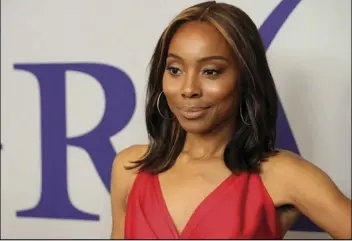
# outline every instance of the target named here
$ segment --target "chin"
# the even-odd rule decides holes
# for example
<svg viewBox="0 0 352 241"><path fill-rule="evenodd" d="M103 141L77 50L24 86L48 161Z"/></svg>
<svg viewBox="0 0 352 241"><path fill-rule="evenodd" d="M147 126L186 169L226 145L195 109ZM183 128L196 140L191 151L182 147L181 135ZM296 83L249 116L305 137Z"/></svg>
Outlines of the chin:
<svg viewBox="0 0 352 241"><path fill-rule="evenodd" d="M180 125L187 133L198 134L204 134L210 131L211 129L211 128L208 124L201 120L182 120L184 121L179 121Z"/></svg>

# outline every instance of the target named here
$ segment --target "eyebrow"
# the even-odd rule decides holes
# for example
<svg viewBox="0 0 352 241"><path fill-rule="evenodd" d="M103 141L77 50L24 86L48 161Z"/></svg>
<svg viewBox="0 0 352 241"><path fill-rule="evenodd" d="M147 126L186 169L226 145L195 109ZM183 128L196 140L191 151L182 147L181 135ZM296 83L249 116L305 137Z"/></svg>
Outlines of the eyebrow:
<svg viewBox="0 0 352 241"><path fill-rule="evenodd" d="M228 58L227 58L223 56L206 56L208 57L204 57L197 60L197 62L202 62L210 60L222 60L228 62L229 62ZM169 53L167 57L172 57L180 60L184 60L181 57L175 54L171 53Z"/></svg>

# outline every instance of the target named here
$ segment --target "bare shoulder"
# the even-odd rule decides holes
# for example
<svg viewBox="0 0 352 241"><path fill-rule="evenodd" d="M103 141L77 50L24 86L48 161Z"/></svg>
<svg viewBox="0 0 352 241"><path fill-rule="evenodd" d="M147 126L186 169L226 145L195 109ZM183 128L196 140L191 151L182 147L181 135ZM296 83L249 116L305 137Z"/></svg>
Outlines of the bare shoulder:
<svg viewBox="0 0 352 241"><path fill-rule="evenodd" d="M293 178L296 181L301 178L308 178L314 175L322 175L326 177L326 173L315 165L302 157L292 152L285 150L279 150L275 155L271 157L265 162L263 162L262 168L263 172L267 172L271 175L274 175L276 177L285 177L284 179L289 181L287 182L293 181L289 178Z"/></svg>
<svg viewBox="0 0 352 241"><path fill-rule="evenodd" d="M140 145L135 145L125 149L118 153L113 162L111 174L111 182L110 186L112 218L112 226L111 239L124 239L124 222L126 213L126 209L127 201L130 189L133 183L137 173L137 168L128 169L125 167L131 167L135 166L133 162L140 160L146 153L148 146Z"/></svg>
<svg viewBox="0 0 352 241"><path fill-rule="evenodd" d="M272 177L270 178L275 180L275 182L280 182L280 184L283 188L281 189L286 193L284 193L286 201L295 202L297 198L297 195L303 191L309 189L313 189L317 188L321 185L335 189L336 187L329 176L321 169L312 163L300 156L292 152L285 150L278 150L277 154L269 158L262 166L263 175Z"/></svg>
<svg viewBox="0 0 352 241"><path fill-rule="evenodd" d="M263 167L263 171L267 170L268 172L276 177L280 177L287 181L285 181L285 185L298 185L308 180L319 180L323 182L327 181L331 181L328 175L321 169L309 161L298 155L292 152L285 150L278 150L277 154L269 158L267 162L264 162Z"/></svg>
<svg viewBox="0 0 352 241"><path fill-rule="evenodd" d="M309 218L318 226L330 234L334 238L351 238L351 200L344 195L330 177L321 169L312 163L296 154L285 150L280 150L275 156L269 158L262 166L262 175L271 181L269 183L277 185L276 193L279 193L280 198L286 203L294 206L302 213Z"/></svg>
<svg viewBox="0 0 352 241"><path fill-rule="evenodd" d="M301 168L305 165L310 165L306 160L292 152L284 150L279 150L276 154L268 158L261 165L261 177L274 202L277 207L283 205L289 204L292 205L290 198L289 183L293 185L297 178L297 169Z"/></svg>
<svg viewBox="0 0 352 241"><path fill-rule="evenodd" d="M111 176L111 190L113 194L115 191L119 193L119 196L125 200L127 197L130 189L133 183L137 173L137 168L129 169L126 168L134 166L134 162L141 159L145 155L147 151L148 147L147 145L133 145L119 152L115 158L113 162Z"/></svg>
<svg viewBox="0 0 352 241"><path fill-rule="evenodd" d="M138 160L143 157L146 153L148 148L148 145L134 145L124 149L118 153L114 160L114 165L123 166L129 165L133 164L134 161Z"/></svg>
<svg viewBox="0 0 352 241"><path fill-rule="evenodd" d="M131 167L133 166L135 161L139 160L146 154L148 147L147 145L134 145L124 149L118 153L113 162L112 173L112 177L120 181L118 182L128 186L129 186L133 180L137 172L136 168L132 169L126 169L127 167Z"/></svg>
<svg viewBox="0 0 352 241"><path fill-rule="evenodd" d="M264 167L271 168L271 169L275 168L275 170L289 166L298 166L307 164L309 165L307 160L306 160L300 156L290 151L286 150L278 149L276 154L268 158L267 162L264 162Z"/></svg>

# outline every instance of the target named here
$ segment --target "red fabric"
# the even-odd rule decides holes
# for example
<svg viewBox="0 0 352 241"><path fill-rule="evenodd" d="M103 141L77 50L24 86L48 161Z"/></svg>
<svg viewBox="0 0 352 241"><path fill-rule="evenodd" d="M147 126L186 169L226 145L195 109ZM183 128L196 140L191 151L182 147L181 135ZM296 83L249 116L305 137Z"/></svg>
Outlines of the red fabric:
<svg viewBox="0 0 352 241"><path fill-rule="evenodd" d="M232 175L225 180L201 202L189 220L181 234L179 234L175 226L169 213L161 191L158 176L145 173L139 173L135 180L128 199L125 222L125 238L128 239L281 239L277 223L274 204L266 190L258 174L252 174L244 173L238 176Z"/></svg>

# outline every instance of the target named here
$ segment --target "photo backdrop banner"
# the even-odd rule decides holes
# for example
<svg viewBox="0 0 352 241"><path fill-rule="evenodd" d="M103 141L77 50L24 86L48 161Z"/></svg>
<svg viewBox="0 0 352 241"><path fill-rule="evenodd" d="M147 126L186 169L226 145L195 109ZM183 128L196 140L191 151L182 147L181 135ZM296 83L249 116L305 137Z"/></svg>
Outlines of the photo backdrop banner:
<svg viewBox="0 0 352 241"><path fill-rule="evenodd" d="M111 230L111 216L109 191L111 164L117 153L130 145L147 143L144 110L148 63L158 39L164 29L175 15L183 9L201 1L195 0L180 0L176 1L154 0L103 1L95 0L2 0L1 5L1 219L1 238L109 238ZM280 109L277 146L296 152L325 171L345 194L351 199L351 0L311 0L307 1L289 0L229 0L223 1L239 7L249 14L259 29L265 45L269 62L280 97ZM329 236L302 216L285 238L324 238Z"/></svg>

